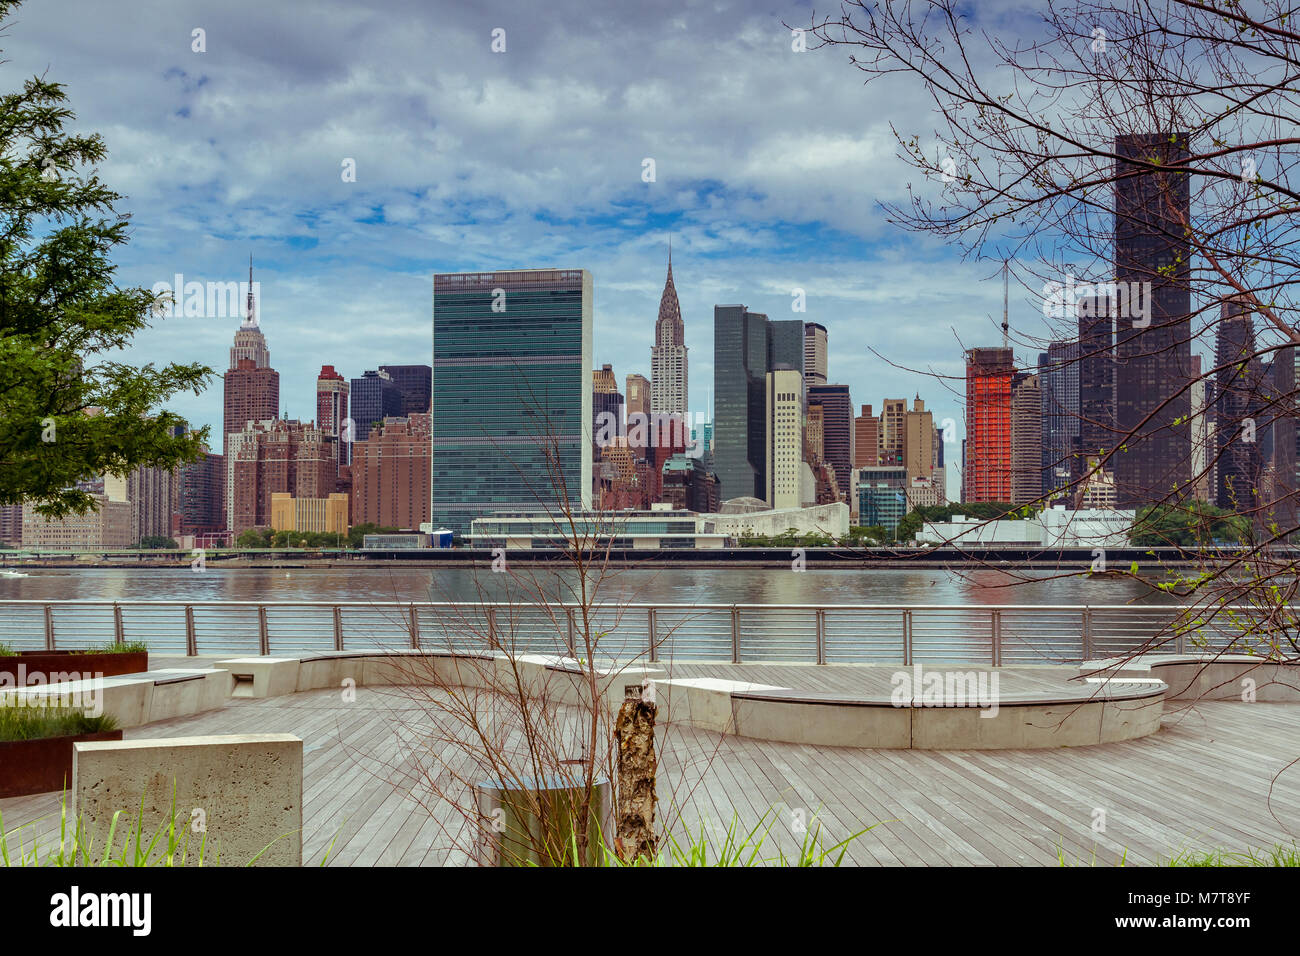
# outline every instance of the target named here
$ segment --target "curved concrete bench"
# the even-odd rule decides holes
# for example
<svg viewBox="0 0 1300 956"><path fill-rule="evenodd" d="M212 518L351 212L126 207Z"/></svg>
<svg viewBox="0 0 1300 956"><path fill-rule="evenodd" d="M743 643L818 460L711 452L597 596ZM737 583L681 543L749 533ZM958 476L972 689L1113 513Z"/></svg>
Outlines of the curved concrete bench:
<svg viewBox="0 0 1300 956"><path fill-rule="evenodd" d="M15 688L0 692L0 701L12 698L39 704L62 704L81 708L92 714L107 714L115 718L121 729L221 708L228 699L230 678L226 670L219 668L160 668L135 674Z"/></svg>
<svg viewBox="0 0 1300 956"><path fill-rule="evenodd" d="M1084 676L1134 676L1156 678L1169 684L1168 700L1187 699L1221 701L1300 702L1300 661L1272 662L1250 655L1190 655L1150 654L1131 659L1115 658L1085 662L1078 672Z"/></svg>
<svg viewBox="0 0 1300 956"><path fill-rule="evenodd" d="M656 681L657 699L665 718L716 732L791 743L877 749L1025 749L1089 745L1133 739L1159 730L1167 686L1159 680L1111 680L1066 684L1056 694L1035 690L999 693L991 701L947 704L925 700L925 695L856 695L765 686L710 679Z"/></svg>

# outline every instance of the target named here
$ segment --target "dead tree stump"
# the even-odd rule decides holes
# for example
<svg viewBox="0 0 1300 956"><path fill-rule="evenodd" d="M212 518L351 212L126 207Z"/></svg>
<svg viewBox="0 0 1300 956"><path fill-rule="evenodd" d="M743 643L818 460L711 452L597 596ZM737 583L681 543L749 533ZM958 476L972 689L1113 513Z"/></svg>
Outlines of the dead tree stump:
<svg viewBox="0 0 1300 956"><path fill-rule="evenodd" d="M614 729L618 753L617 822L616 853L625 864L641 858L652 860L656 856L657 840L654 829L655 791L657 760L654 745L654 736L657 705L642 692L627 698L620 707Z"/></svg>

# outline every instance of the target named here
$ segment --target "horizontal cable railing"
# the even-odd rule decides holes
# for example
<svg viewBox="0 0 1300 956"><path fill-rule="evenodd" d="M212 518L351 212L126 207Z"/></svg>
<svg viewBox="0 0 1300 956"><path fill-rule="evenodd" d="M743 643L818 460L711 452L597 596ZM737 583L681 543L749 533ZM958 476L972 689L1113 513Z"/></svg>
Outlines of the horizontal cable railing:
<svg viewBox="0 0 1300 956"><path fill-rule="evenodd" d="M586 658L789 663L889 663L964 662L997 666L1071 663L1153 649L1175 653L1238 647L1260 610L1240 607L1210 609L1171 605L1068 606L998 605L916 605L600 604L596 605L453 602L245 602L0 600L0 642L19 650L79 649L114 643L144 642L153 654L294 654L415 648L462 651L504 650L519 653L562 654ZM1296 616L1288 607L1283 617L1293 626Z"/></svg>

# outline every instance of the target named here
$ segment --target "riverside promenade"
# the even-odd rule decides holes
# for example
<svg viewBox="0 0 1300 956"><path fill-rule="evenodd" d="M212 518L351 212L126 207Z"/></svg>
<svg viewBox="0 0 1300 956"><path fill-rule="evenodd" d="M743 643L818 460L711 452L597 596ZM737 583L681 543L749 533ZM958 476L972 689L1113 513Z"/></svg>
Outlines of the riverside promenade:
<svg viewBox="0 0 1300 956"><path fill-rule="evenodd" d="M1151 735L1115 743L1027 750L890 750L802 745L724 735L673 722L660 727L659 821L680 835L687 831L717 834L734 820L744 832L765 817L773 823L770 841L793 853L803 839L803 826L820 826L827 845L873 824L874 828L850 845L844 862L862 865L961 865L1156 864L1184 851L1240 851L1291 843L1300 825L1300 771L1290 765L1300 756L1295 729L1300 703L1167 701L1159 729ZM474 834L463 814L431 792L429 778L461 758L420 738L422 705L401 687L362 687L345 707L337 690L314 690L261 699L230 699L222 709L127 729L126 739L257 732L294 734L304 740L304 861L316 864L329 850L329 865L455 865L467 863ZM672 678L730 680L839 693L859 691L852 667L677 662L671 665ZM58 839L59 796L49 794L0 800L6 831ZM195 658L157 657L150 666L193 666Z"/></svg>

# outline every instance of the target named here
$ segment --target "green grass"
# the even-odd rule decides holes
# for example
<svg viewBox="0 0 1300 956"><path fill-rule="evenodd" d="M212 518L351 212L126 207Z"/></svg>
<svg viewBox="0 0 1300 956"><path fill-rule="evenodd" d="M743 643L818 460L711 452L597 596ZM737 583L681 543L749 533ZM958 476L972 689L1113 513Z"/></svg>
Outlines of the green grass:
<svg viewBox="0 0 1300 956"><path fill-rule="evenodd" d="M143 642L136 641L119 644L109 643L71 651L71 653L88 654L140 653L148 652L148 646Z"/></svg>
<svg viewBox="0 0 1300 956"><path fill-rule="evenodd" d="M751 867L758 866L803 867L841 866L850 845L877 825L868 826L832 845L825 847L821 826L816 820L804 831L798 851L791 855L770 839L772 828L779 816L777 808L770 808L753 828L743 832L736 815L722 834L710 833L702 823L698 835L690 833L681 841L670 832L660 836L659 852L654 860L641 859L625 864L611 846L602 844L600 848L606 866L703 867Z"/></svg>
<svg viewBox="0 0 1300 956"><path fill-rule="evenodd" d="M7 643L0 642L0 657L9 656L16 656L18 652L13 646Z"/></svg>
<svg viewBox="0 0 1300 956"><path fill-rule="evenodd" d="M77 866L108 867L197 866L220 865L219 853L212 852L206 833L194 835L188 821L182 812L178 823L176 788L174 780L169 817L150 835L146 835L143 819L145 801L142 794L139 812L133 818L118 810L112 816L102 846L96 846L93 835L81 819L71 820L66 790L61 799L59 838L56 844L43 844L34 838L28 846L23 831L34 824L24 824L7 833L0 811L0 867L70 867ZM325 866L335 845L332 840L318 865ZM246 865L254 864L280 837L257 853Z"/></svg>
<svg viewBox="0 0 1300 956"><path fill-rule="evenodd" d="M29 740L103 732L117 729L117 720L111 715L89 716L77 708L50 706L27 706L5 703L0 705L0 742Z"/></svg>
<svg viewBox="0 0 1300 956"><path fill-rule="evenodd" d="M1300 849L1294 844L1289 846L1278 844L1269 848L1248 848L1242 852L1219 850L1200 851L1182 850L1162 865L1172 867L1300 867Z"/></svg>

